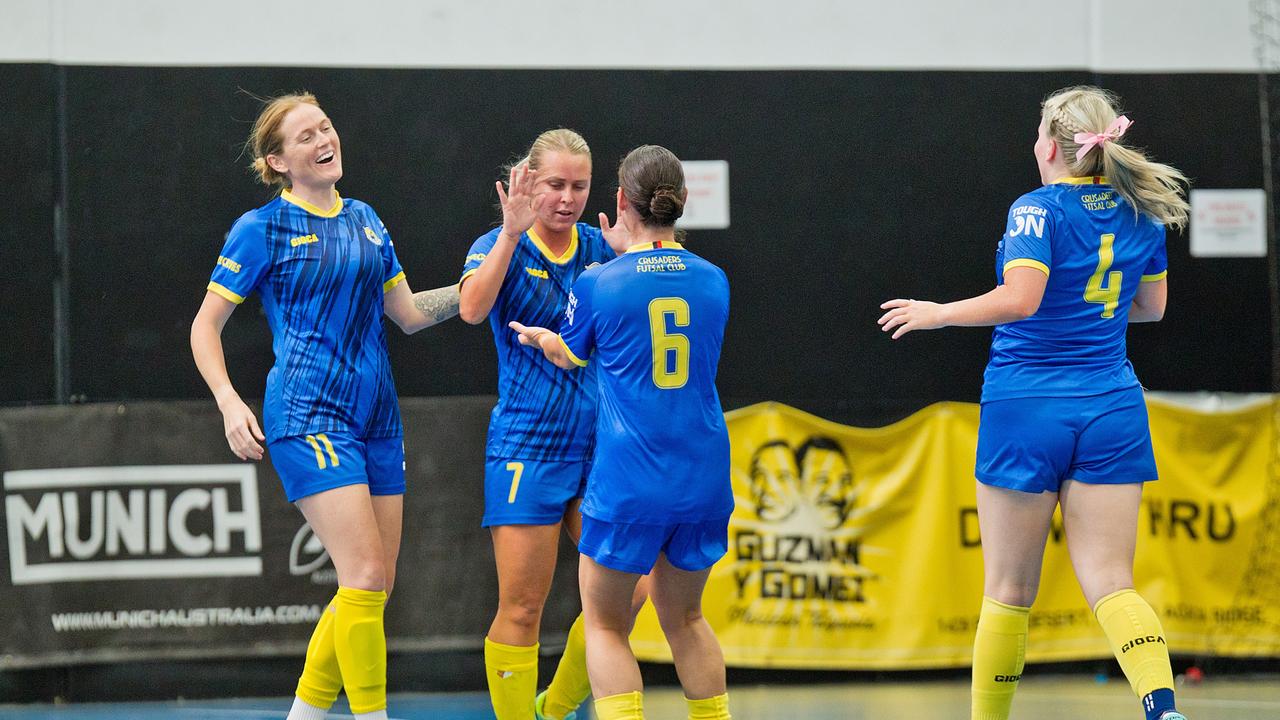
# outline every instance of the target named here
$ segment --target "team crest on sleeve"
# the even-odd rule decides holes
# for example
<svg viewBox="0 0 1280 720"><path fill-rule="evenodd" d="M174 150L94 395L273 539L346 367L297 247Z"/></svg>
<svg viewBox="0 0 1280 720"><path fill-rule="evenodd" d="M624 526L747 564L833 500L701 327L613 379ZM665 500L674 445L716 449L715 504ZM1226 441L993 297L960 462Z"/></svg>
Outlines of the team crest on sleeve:
<svg viewBox="0 0 1280 720"><path fill-rule="evenodd" d="M364 226L364 231L367 239L374 244L380 246L383 244L383 240L373 229L368 226Z"/></svg>

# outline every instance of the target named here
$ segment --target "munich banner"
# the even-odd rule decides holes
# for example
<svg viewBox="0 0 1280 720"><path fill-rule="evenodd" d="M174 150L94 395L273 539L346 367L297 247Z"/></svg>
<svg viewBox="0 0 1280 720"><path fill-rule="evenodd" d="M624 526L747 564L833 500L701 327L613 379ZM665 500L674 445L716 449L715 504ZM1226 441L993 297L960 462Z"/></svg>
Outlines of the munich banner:
<svg viewBox="0 0 1280 720"><path fill-rule="evenodd" d="M861 669L937 668L968 665L982 594L982 564L973 475L979 407L971 404L938 403L888 427L870 429L841 426L776 403L763 403L728 413L736 510L729 526L729 554L712 569L703 611L720 639L728 665L750 667ZM1212 413L1152 399L1148 403L1161 480L1146 486L1138 527L1136 584L1161 616L1172 652L1240 656L1280 656L1280 481L1275 468L1277 399L1269 397ZM1103 659L1112 655L1074 578L1058 516L1049 537L1039 595L1031 613L1028 661ZM671 660L652 608L645 607L631 641L641 660Z"/></svg>
<svg viewBox="0 0 1280 720"><path fill-rule="evenodd" d="M211 401L0 409L0 493L3 499L0 553L0 669L137 659L302 654L321 610L336 590L336 572L328 554L296 508L288 504L270 462L236 462L225 443L220 415ZM404 536L396 585L387 613L388 644L392 651L479 647L496 605L497 587L488 532L480 527L483 492L483 443L492 398L403 399L407 454ZM566 542L545 626L549 638L566 631L577 612L573 555Z"/></svg>

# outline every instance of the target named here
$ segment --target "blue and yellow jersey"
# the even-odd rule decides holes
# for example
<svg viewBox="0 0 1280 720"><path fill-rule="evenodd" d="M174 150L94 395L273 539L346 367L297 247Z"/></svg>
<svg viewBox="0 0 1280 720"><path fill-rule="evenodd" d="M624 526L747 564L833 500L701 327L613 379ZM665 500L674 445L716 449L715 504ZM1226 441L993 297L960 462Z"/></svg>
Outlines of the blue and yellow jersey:
<svg viewBox="0 0 1280 720"><path fill-rule="evenodd" d="M299 199L286 190L276 199L241 216L231 229L207 289L239 305L251 293L258 292L272 332L275 362L268 376L264 404L264 427L267 440L338 430L349 431L359 438L394 437L403 433L383 327L383 294L405 278L384 225L367 203L337 198L333 206L324 210Z"/></svg>
<svg viewBox="0 0 1280 720"><path fill-rule="evenodd" d="M515 250L489 318L497 350L499 371L498 384L499 400L491 414L486 451L487 457L552 461L573 461L591 458L597 391L595 372L567 373L552 365L537 349L520 345L508 326L510 321L557 330L574 282L587 267L608 262L615 257L598 229L580 222L575 226L569 247L559 256L554 255L533 231L523 234ZM460 284L476 271L496 242L501 228L496 228L475 240L467 256Z"/></svg>
<svg viewBox="0 0 1280 720"><path fill-rule="evenodd" d="M1139 385L1125 351L1128 312L1140 283L1162 280L1168 273L1164 226L1145 216L1136 216L1133 207L1102 177L1065 178L1022 196L1010 209L1007 229L996 252L997 285L1003 283L1004 273L1014 267L1032 267L1049 275L1040 308L1029 318L995 327L982 395L983 401L1028 397L1061 397L1088 396Z"/></svg>
<svg viewBox="0 0 1280 720"><path fill-rule="evenodd" d="M705 521L727 517L734 507L729 474L729 441L715 380L729 305L729 286L722 269L673 243L638 245L607 265L587 270L574 286L560 336L573 361L582 367L597 367L600 389L597 450L581 511L593 518L609 522L663 524Z"/></svg>

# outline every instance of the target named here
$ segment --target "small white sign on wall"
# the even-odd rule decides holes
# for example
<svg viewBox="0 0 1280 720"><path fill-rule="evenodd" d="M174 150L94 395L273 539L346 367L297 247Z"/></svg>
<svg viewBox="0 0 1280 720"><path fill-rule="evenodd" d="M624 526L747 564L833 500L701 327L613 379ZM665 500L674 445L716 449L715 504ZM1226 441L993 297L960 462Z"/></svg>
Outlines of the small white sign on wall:
<svg viewBox="0 0 1280 720"><path fill-rule="evenodd" d="M1260 189L1193 189L1190 194L1191 213L1190 232L1190 252L1193 257L1264 257L1267 253L1265 193Z"/></svg>
<svg viewBox="0 0 1280 720"><path fill-rule="evenodd" d="M688 195L683 215L677 222L677 227L684 229L723 229L729 227L729 167L727 161L719 160L708 161L682 161Z"/></svg>

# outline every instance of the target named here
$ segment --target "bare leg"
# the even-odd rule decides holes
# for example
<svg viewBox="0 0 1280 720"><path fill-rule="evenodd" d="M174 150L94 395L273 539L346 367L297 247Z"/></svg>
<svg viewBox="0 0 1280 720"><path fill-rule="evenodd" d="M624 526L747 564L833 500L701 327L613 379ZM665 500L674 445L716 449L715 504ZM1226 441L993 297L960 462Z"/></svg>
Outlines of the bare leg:
<svg viewBox="0 0 1280 720"><path fill-rule="evenodd" d="M497 526L491 529L499 582L499 604L497 613L487 636L495 642L516 646L531 646L538 642L541 617L553 578L556 562L560 527L559 523L551 525L519 525Z"/></svg>
<svg viewBox="0 0 1280 720"><path fill-rule="evenodd" d="M977 502L984 563L984 594L994 600L1012 606L1029 607L1033 602L1038 589L1045 544L1058 497L1052 493L1031 494L977 483Z"/></svg>
<svg viewBox="0 0 1280 720"><path fill-rule="evenodd" d="M629 644L628 636L633 625L632 600L639 575L613 570L597 563L586 555L580 555L579 579L582 596L587 646L587 665L593 694L598 699L642 690L642 682L638 666Z"/></svg>
<svg viewBox="0 0 1280 720"><path fill-rule="evenodd" d="M692 572L681 570L670 564L664 555L660 555L653 571L650 589L660 623L671 649L677 672L686 697L693 700L709 698L726 693L725 665L720 645L702 613L702 594L711 569Z"/></svg>
<svg viewBox="0 0 1280 720"><path fill-rule="evenodd" d="M976 487L984 563L984 596L975 635L972 671L971 716L972 720L1007 720L1024 666L1030 607L1037 593L1045 544L1057 498L1055 493L1033 494L1000 488L979 483Z"/></svg>
<svg viewBox="0 0 1280 720"><path fill-rule="evenodd" d="M376 513L366 485L356 484L336 488L302 498L296 504L334 562L340 586L365 590L384 591L387 584L386 555Z"/></svg>
<svg viewBox="0 0 1280 720"><path fill-rule="evenodd" d="M1067 545L1073 567L1087 602L1092 608L1103 597L1119 590L1133 587L1133 568L1136 546L1137 523L1142 491L1141 483L1109 485L1084 483L1067 480L1060 490Z"/></svg>
<svg viewBox="0 0 1280 720"><path fill-rule="evenodd" d="M376 518L384 555L385 591L390 596L395 583L396 569L401 542L404 495L389 495L387 496L371 496L372 507Z"/></svg>

